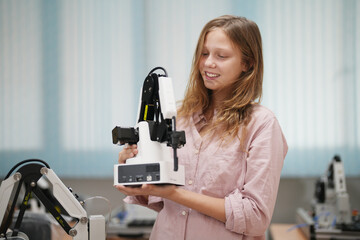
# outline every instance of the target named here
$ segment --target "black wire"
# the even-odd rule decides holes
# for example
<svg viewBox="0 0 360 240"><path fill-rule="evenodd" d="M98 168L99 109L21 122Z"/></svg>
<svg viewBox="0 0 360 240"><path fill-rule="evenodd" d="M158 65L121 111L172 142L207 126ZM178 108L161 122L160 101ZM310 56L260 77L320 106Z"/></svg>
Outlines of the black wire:
<svg viewBox="0 0 360 240"><path fill-rule="evenodd" d="M178 171L178 165L177 148L178 147L176 144L175 146L172 138L172 143L174 159L174 171ZM176 118L174 115L172 118L172 129L174 135L176 132Z"/></svg>
<svg viewBox="0 0 360 240"><path fill-rule="evenodd" d="M15 165L8 173L4 179L4 180L8 178L15 169L21 165L28 162L39 162L46 166L47 168L51 168L50 167L45 161L38 159L26 159L28 160L24 160Z"/></svg>
<svg viewBox="0 0 360 240"><path fill-rule="evenodd" d="M165 77L168 77L167 71L162 67L156 67L150 71L148 75L149 75L155 71L159 69L163 70L165 74Z"/></svg>

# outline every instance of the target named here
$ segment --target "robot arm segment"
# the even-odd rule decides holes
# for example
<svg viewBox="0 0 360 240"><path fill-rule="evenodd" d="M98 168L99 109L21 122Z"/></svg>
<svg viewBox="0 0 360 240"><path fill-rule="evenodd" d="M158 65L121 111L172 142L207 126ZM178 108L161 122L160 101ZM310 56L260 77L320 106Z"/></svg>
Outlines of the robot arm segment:
<svg viewBox="0 0 360 240"><path fill-rule="evenodd" d="M67 234L78 240L99 239L105 239L105 220L103 216L94 219L94 223L90 223L86 212L77 199L50 168L47 164L34 163L28 164L28 162L44 162L36 159L31 159L20 163L24 164L12 177L7 177L2 183L0 189L0 206L1 234L0 239L6 236L6 232L10 226L14 211L15 211L16 200L18 199L21 186L25 184L26 190L13 231L12 236L18 236L20 226L32 192L33 192L44 205L47 210L52 214L55 219ZM71 217L77 220L77 222L73 228L69 224L57 210L53 202L38 185L38 180L43 177L44 175L52 185L53 189L53 196L60 204L69 215ZM95 236L90 234L89 224L96 230ZM90 222L92 219L90 215Z"/></svg>

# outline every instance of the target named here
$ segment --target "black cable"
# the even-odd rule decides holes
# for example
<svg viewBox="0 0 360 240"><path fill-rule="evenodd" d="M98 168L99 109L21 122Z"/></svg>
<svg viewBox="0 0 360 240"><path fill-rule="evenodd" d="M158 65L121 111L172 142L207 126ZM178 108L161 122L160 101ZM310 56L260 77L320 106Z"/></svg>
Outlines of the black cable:
<svg viewBox="0 0 360 240"><path fill-rule="evenodd" d="M15 169L21 165L26 163L29 162L39 162L46 166L47 168L51 168L50 167L45 161L38 159L26 159L28 160L24 160L15 165L8 173L4 179L4 180L8 178Z"/></svg>
<svg viewBox="0 0 360 240"><path fill-rule="evenodd" d="M163 76L168 77L167 71L162 67L156 67L150 71L148 75L149 75L155 71L159 69L163 70L165 74L165 75Z"/></svg>
<svg viewBox="0 0 360 240"><path fill-rule="evenodd" d="M178 165L177 148L178 147L177 144L179 143L174 144L174 139L172 139L172 143L174 159L174 171L178 171ZM176 135L176 118L174 115L172 118L172 127L173 137L175 133Z"/></svg>

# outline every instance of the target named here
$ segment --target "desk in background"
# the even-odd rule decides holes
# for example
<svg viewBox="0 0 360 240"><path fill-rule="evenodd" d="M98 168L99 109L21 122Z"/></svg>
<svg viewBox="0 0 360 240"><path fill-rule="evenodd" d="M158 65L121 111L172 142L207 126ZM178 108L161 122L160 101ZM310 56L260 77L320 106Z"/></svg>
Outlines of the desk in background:
<svg viewBox="0 0 360 240"><path fill-rule="evenodd" d="M108 236L107 235L106 240L147 240L150 238L143 237L139 237L135 238L131 237L128 238L124 237L112 236ZM63 240L72 240L73 238L67 235L60 239Z"/></svg>
<svg viewBox="0 0 360 240"><path fill-rule="evenodd" d="M149 237L151 233L154 222L153 220L137 220L126 224L122 224L110 223L107 226L107 240L125 240L129 239L134 240L144 240L149 239Z"/></svg>
<svg viewBox="0 0 360 240"><path fill-rule="evenodd" d="M296 224L281 224L275 223L270 225L270 239L273 240L307 240L307 239L303 234L300 229L296 228L290 231L288 231L289 229L295 225Z"/></svg>
<svg viewBox="0 0 360 240"><path fill-rule="evenodd" d="M148 238L141 238L143 237L137 238L126 238L122 237L110 236L111 237L107 237L106 240L148 240Z"/></svg>

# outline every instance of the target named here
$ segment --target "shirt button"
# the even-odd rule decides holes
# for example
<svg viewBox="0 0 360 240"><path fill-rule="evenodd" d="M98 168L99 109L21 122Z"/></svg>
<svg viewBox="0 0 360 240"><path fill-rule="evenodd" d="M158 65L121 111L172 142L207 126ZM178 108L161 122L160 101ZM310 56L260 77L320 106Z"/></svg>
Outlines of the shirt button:
<svg viewBox="0 0 360 240"><path fill-rule="evenodd" d="M199 153L199 150L195 149L197 150L194 150L194 153L197 154Z"/></svg>
<svg viewBox="0 0 360 240"><path fill-rule="evenodd" d="M182 214L184 216L188 213L186 211L182 211L181 215Z"/></svg>
<svg viewBox="0 0 360 240"><path fill-rule="evenodd" d="M191 181L190 179L188 182L189 185L192 185L193 183L192 179Z"/></svg>

